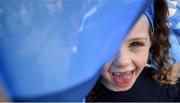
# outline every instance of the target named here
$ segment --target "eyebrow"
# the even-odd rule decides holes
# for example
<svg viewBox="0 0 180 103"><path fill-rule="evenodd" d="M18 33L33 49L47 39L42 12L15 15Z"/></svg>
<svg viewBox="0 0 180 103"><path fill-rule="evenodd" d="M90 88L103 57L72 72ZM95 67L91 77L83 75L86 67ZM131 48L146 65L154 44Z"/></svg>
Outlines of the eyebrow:
<svg viewBox="0 0 180 103"><path fill-rule="evenodd" d="M136 38L131 38L126 41L134 41L139 40L148 41L148 38L146 37L134 37Z"/></svg>

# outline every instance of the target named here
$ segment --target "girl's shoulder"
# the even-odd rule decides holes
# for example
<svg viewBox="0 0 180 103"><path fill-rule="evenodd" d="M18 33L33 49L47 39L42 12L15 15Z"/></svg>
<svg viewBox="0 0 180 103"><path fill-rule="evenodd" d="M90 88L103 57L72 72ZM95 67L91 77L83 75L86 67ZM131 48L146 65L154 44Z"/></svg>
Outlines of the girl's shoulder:
<svg viewBox="0 0 180 103"><path fill-rule="evenodd" d="M180 101L180 79L179 77L176 84L178 88L178 96L177 96L175 101Z"/></svg>
<svg viewBox="0 0 180 103"><path fill-rule="evenodd" d="M138 80L139 78L142 82L145 78L147 82L148 81L150 83L144 83L147 84L151 83L158 87L166 88L169 87L180 87L180 77L177 81L176 84L162 84L158 82L153 79L153 74L156 72L158 72L157 69L150 67L145 67L144 69L138 78Z"/></svg>
<svg viewBox="0 0 180 103"><path fill-rule="evenodd" d="M156 71L158 70L150 67L145 67L143 71L138 78L137 83L138 86L139 84L143 85L138 87L148 87L148 92L152 95L157 96L158 98L163 100L164 98L164 101L173 101L175 100L180 101L180 79L178 80L176 84L172 85L173 84L161 84L154 80L152 76L154 72L158 72Z"/></svg>

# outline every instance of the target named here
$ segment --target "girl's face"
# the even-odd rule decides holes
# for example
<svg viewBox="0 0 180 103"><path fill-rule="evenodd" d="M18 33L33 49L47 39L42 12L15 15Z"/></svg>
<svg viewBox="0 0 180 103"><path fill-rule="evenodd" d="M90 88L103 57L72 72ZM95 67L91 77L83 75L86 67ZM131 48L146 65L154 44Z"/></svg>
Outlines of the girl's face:
<svg viewBox="0 0 180 103"><path fill-rule="evenodd" d="M147 62L150 46L151 44L148 29L149 31L149 22L146 16L144 15L142 15L133 28L119 49L118 53L114 59L110 62L106 64L105 64L102 76L103 77L101 81L107 88L113 91L124 91L128 90L132 87L140 73L141 73Z"/></svg>

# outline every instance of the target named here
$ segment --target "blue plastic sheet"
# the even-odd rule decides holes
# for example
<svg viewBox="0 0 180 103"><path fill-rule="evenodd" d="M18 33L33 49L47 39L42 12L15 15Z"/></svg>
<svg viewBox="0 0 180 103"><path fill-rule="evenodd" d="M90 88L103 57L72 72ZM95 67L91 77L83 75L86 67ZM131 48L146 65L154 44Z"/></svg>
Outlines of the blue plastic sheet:
<svg viewBox="0 0 180 103"><path fill-rule="evenodd" d="M3 81L6 87L6 90L12 99L16 100L33 100L32 98L42 97L40 101L81 101L87 94L93 86L101 71L103 64L112 58L115 54L121 42L133 24L144 10L148 4L148 0L130 0L132 1L124 0L0 0L0 72L3 78ZM58 94L55 96L52 94ZM38 101L38 99L34 99L34 100Z"/></svg>

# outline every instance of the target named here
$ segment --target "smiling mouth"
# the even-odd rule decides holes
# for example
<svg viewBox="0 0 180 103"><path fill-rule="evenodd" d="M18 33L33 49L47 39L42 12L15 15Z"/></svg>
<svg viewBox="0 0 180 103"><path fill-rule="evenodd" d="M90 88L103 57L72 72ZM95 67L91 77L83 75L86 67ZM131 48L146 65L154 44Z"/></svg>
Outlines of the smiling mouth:
<svg viewBox="0 0 180 103"><path fill-rule="evenodd" d="M112 74L112 78L115 83L118 87L122 87L126 86L130 84L133 77L134 70L130 71L124 72L113 72Z"/></svg>

